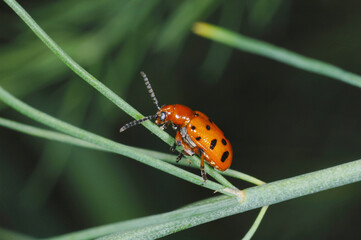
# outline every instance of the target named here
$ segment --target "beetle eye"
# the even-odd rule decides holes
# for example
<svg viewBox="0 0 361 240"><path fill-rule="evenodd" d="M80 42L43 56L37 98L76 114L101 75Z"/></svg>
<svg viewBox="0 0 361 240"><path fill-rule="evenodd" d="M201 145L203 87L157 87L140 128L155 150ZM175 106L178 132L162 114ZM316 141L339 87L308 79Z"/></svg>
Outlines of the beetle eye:
<svg viewBox="0 0 361 240"><path fill-rule="evenodd" d="M166 113L165 112L161 112L160 117L160 121L165 121L166 117Z"/></svg>

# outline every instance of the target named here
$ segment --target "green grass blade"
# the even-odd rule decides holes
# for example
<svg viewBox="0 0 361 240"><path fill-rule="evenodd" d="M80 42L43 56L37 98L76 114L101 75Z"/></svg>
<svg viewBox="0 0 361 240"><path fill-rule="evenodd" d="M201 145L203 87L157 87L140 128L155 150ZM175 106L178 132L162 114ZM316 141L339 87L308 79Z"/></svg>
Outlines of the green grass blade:
<svg viewBox="0 0 361 240"><path fill-rule="evenodd" d="M336 66L298 54L277 46L248 37L242 35L207 23L196 23L193 28L194 33L199 35L244 51L266 57L304 70L339 80L357 87L361 87L361 77L353 73L344 70Z"/></svg>
<svg viewBox="0 0 361 240"><path fill-rule="evenodd" d="M60 142L91 149L100 150L106 151L105 150L105 149L96 145L90 143L64 134L52 131L42 129L35 127L33 127L29 125L18 123L14 121L3 118L0 117L0 126L6 127L10 129L24 133L30 135L50 140L54 140Z"/></svg>
<svg viewBox="0 0 361 240"><path fill-rule="evenodd" d="M118 233L103 237L102 240L115 239L125 239L158 238L195 226L221 218L232 215L281 202L295 198L337 187L356 182L361 181L361 160L357 160L352 162L294 177L262 185L250 188L244 190L245 200L241 204L233 198L225 196L216 197L203 201L199 204L166 213L104 226L56 237L51 240L58 240L79 239L84 239L98 237L103 235L107 232L118 231Z"/></svg>
<svg viewBox="0 0 361 240"><path fill-rule="evenodd" d="M111 90L89 73L76 62L53 41L46 33L31 17L15 0L4 0L18 15L29 27L44 43L53 53L71 69L83 79L106 97L111 101L117 106L135 119L139 119L143 117L141 114ZM168 134L160 129L153 123L149 121L142 122L142 124L153 133L169 145L173 145L174 139ZM231 188L235 188L232 184L221 175L212 168L207 166L205 171L209 174L219 182L225 186ZM199 164L200 160L196 157L192 157L193 161Z"/></svg>
<svg viewBox="0 0 361 240"><path fill-rule="evenodd" d="M244 173L231 169L227 169L223 174L227 176L228 176L240 179L244 181L252 183L256 185L261 185L266 183L256 178Z"/></svg>
<svg viewBox="0 0 361 240"><path fill-rule="evenodd" d="M250 240L253 236L257 230L266 212L268 208L268 206L265 206L261 208L260 212L257 217L255 221L247 233L242 239L243 240Z"/></svg>
<svg viewBox="0 0 361 240"><path fill-rule="evenodd" d="M20 123L0 117L0 126L6 127L10 129L24 133L29 135L72 145L91 149L96 150L107 151L112 152L105 148L98 145L93 144L71 136L53 131L43 129ZM170 154L146 149L127 146L127 147L139 152L150 156L154 158L174 164L196 168L200 168L192 164L185 160L177 162L174 154ZM224 172L220 172L220 174L236 178L252 183L256 185L260 185L264 184L264 182L247 174L237 171L229 169Z"/></svg>

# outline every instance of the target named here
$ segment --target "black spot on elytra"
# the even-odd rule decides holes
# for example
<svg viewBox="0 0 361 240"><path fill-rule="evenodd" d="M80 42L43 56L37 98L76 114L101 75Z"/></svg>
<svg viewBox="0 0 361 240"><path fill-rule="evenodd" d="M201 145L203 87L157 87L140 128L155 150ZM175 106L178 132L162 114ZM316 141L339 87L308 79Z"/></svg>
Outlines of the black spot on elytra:
<svg viewBox="0 0 361 240"><path fill-rule="evenodd" d="M198 141L201 140L201 137L196 137L197 142Z"/></svg>
<svg viewBox="0 0 361 240"><path fill-rule="evenodd" d="M213 139L211 142L210 148L212 151L215 147L217 143L217 139Z"/></svg>
<svg viewBox="0 0 361 240"><path fill-rule="evenodd" d="M210 123L212 123L214 122L209 118L208 119Z"/></svg>
<svg viewBox="0 0 361 240"><path fill-rule="evenodd" d="M224 161L228 158L229 154L229 153L230 152L226 151L222 154L221 161L222 162L226 162Z"/></svg>
<svg viewBox="0 0 361 240"><path fill-rule="evenodd" d="M227 143L225 139L222 139L222 143L223 145L227 145Z"/></svg>
<svg viewBox="0 0 361 240"><path fill-rule="evenodd" d="M191 129L194 130L197 128L194 126L192 126Z"/></svg>
<svg viewBox="0 0 361 240"><path fill-rule="evenodd" d="M208 125L206 125L206 129L209 130L210 130L210 126Z"/></svg>
<svg viewBox="0 0 361 240"><path fill-rule="evenodd" d="M196 116L196 117L200 115L197 113L196 112L194 116Z"/></svg>

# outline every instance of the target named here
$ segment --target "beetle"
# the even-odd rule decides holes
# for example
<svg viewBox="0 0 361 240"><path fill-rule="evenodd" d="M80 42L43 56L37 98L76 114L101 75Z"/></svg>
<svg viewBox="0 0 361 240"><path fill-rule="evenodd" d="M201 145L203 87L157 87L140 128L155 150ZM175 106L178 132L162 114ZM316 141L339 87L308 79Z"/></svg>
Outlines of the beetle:
<svg viewBox="0 0 361 240"><path fill-rule="evenodd" d="M177 146L182 146L183 150L177 157L177 163L185 155L192 156L196 154L200 156L201 160L200 168L202 177L205 183L207 179L204 169L204 159L212 166L218 170L224 171L230 167L233 157L233 152L232 147L229 141L224 135L222 131L206 115L198 111L194 111L188 107L180 104L166 105L159 107L158 101L147 77L144 72L139 72L143 78L148 91L152 99L158 110L156 114L144 117L144 118L130 122L121 127L120 132L122 132L131 127L139 124L145 121L155 119L155 123L163 129L167 128L170 123L176 131L175 141L170 150L175 151Z"/></svg>

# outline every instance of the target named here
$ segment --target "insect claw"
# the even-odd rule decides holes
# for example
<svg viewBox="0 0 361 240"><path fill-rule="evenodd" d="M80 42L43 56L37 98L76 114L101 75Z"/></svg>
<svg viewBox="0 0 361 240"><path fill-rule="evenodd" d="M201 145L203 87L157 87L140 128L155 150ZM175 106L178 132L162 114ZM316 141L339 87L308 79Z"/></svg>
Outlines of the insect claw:
<svg viewBox="0 0 361 240"><path fill-rule="evenodd" d="M193 162L189 159L187 159L188 164L188 168L192 163Z"/></svg>
<svg viewBox="0 0 361 240"><path fill-rule="evenodd" d="M177 164L184 156L184 155L181 151L181 154L180 152L176 159Z"/></svg>
<svg viewBox="0 0 361 240"><path fill-rule="evenodd" d="M205 169L201 169L201 175L204 182L205 184L207 180L207 176L205 171L203 170Z"/></svg>

